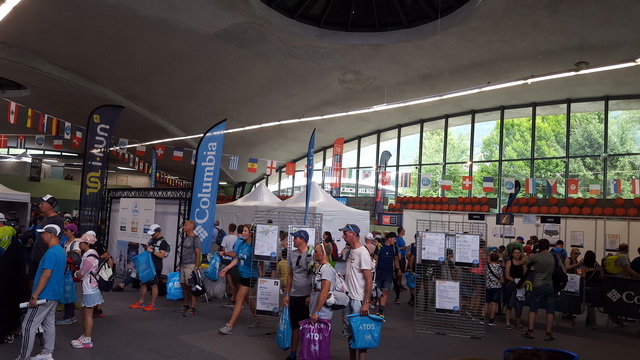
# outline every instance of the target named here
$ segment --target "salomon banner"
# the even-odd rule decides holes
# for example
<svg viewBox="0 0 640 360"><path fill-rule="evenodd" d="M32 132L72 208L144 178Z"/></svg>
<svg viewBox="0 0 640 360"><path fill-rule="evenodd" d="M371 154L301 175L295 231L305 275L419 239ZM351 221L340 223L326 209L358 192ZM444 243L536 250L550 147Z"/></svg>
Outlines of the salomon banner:
<svg viewBox="0 0 640 360"><path fill-rule="evenodd" d="M305 209L303 225L306 225L307 216L308 212L310 197L312 180L313 176L314 158L315 129L315 127L310 138L309 143L307 155L307 164L306 175L307 179L306 194Z"/></svg>
<svg viewBox="0 0 640 360"><path fill-rule="evenodd" d="M110 105L105 105L97 108L90 114L87 125L82 179L81 184L80 202L79 225L79 233L84 233L90 230L97 231L103 198L103 189L107 181L107 174L112 136L114 132L116 122L121 112L124 108L122 106Z"/></svg>
<svg viewBox="0 0 640 360"><path fill-rule="evenodd" d="M226 127L226 119L211 127L204 135L200 141L195 157L192 197L189 214L189 219L196 222L196 227L195 232L202 240L202 253L207 254L211 252L212 248L212 235L213 235L219 175L221 166L221 158L223 147L224 135L224 131Z"/></svg>
<svg viewBox="0 0 640 360"><path fill-rule="evenodd" d="M156 188L157 167L157 153L155 147L154 148L153 146L151 155L152 157L151 167L150 182L150 187L154 188L155 186Z"/></svg>
<svg viewBox="0 0 640 360"><path fill-rule="evenodd" d="M341 180L342 166L342 160L344 144L344 138L339 138L334 141L333 147L332 172L331 195L334 197L339 197L340 195Z"/></svg>

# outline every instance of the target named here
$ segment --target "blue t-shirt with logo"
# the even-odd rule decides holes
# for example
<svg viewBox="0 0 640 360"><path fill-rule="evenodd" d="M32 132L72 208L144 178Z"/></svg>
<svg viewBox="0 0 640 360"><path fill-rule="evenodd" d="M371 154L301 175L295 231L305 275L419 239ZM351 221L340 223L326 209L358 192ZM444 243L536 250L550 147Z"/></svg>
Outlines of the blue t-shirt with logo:
<svg viewBox="0 0 640 360"><path fill-rule="evenodd" d="M380 244L382 246L377 247L374 254L378 256L376 271L378 273L393 273L394 261L398 253L397 248L393 245Z"/></svg>
<svg viewBox="0 0 640 360"><path fill-rule="evenodd" d="M404 239L403 238L398 236L397 238L396 236L396 245L398 246L401 256L402 260L406 258L406 249L402 249L400 248L406 247L406 243Z"/></svg>
<svg viewBox="0 0 640 360"><path fill-rule="evenodd" d="M61 245L57 245L48 249L45 253L39 264L34 280L32 292L35 291L39 283L44 269L51 270L51 276L43 289L38 296L38 299L42 299L58 301L63 297L64 283L64 274L67 258L64 249Z"/></svg>
<svg viewBox="0 0 640 360"><path fill-rule="evenodd" d="M239 274L241 278L255 278L258 276L257 271L257 266L252 266L253 247L251 243L248 243L238 240L234 246L233 250L238 258L238 266Z"/></svg>

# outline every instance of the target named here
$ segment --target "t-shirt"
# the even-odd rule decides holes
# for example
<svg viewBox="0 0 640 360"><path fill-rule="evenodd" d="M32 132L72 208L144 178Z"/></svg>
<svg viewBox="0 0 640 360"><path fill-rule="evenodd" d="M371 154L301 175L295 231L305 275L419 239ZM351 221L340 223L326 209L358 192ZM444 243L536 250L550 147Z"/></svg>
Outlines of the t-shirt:
<svg viewBox="0 0 640 360"><path fill-rule="evenodd" d="M158 238L153 238L146 244L153 248L153 252L156 253L162 251L166 251L168 246L167 242L162 236ZM152 257L157 276L161 275L163 264L163 259L153 254L152 253Z"/></svg>
<svg viewBox="0 0 640 360"><path fill-rule="evenodd" d="M74 239L73 241L69 241L64 244L64 248L65 252L80 251L79 242Z"/></svg>
<svg viewBox="0 0 640 360"><path fill-rule="evenodd" d="M384 273L393 273L394 261L398 254L396 246L391 245L381 244L381 246L376 248L373 255L378 256L377 263L376 272L381 274Z"/></svg>
<svg viewBox="0 0 640 360"><path fill-rule="evenodd" d="M309 310L310 308L310 316L316 308L318 299L322 285L322 279L330 282L329 292L332 293L336 279L336 270L329 264L327 263L320 266L314 277L313 282L313 292L311 293ZM319 312L319 318L326 319L332 319L333 312L330 307L322 306Z"/></svg>
<svg viewBox="0 0 640 360"><path fill-rule="evenodd" d="M615 262L615 266L618 267L630 266L630 262L629 257L625 254L617 253L618 256ZM620 273L616 274L616 276L621 277L629 277L628 273L624 271L620 272Z"/></svg>
<svg viewBox="0 0 640 360"><path fill-rule="evenodd" d="M48 251L48 245L44 243L41 237L42 233L36 232L36 236L33 247L33 253L32 262L39 262L42 258L45 252ZM45 217L42 222L37 229L43 229L46 225L53 224L58 225L61 231L64 227L62 218L57 214L50 217Z"/></svg>
<svg viewBox="0 0 640 360"><path fill-rule="evenodd" d="M222 245L220 246L224 247L225 251L227 252L232 251L233 248L238 238L236 235L228 234L223 238ZM221 260L222 264L229 264L233 258L230 256L223 256Z"/></svg>
<svg viewBox="0 0 640 360"><path fill-rule="evenodd" d="M238 258L238 266L239 274L241 278L256 278L258 274L257 273L257 266L253 266L252 261L253 252L253 248L252 243L248 243L243 241L237 241L234 246L233 250Z"/></svg>
<svg viewBox="0 0 640 360"><path fill-rule="evenodd" d="M312 254L308 251L303 254L301 254L299 249L295 248L289 253L287 260L288 267L293 274L292 286L290 292L290 296L309 296L311 292L311 273L310 268L313 263L313 259Z"/></svg>
<svg viewBox="0 0 640 360"><path fill-rule="evenodd" d="M526 264L528 268L534 267L534 279L533 286L548 285L553 285L552 276L555 266L554 255L547 252L540 252L527 257ZM560 262L560 259L557 260Z"/></svg>
<svg viewBox="0 0 640 360"><path fill-rule="evenodd" d="M97 277L98 277L99 256L95 249L90 249L84 253L82 257L82 262L80 266L80 271L84 276L82 282L83 294L93 294L99 292ZM94 257L97 256L98 258Z"/></svg>
<svg viewBox="0 0 640 360"><path fill-rule="evenodd" d="M557 254L559 256L559 260L564 264L564 260L568 257L568 253L567 252L564 248L560 248L554 247L555 248L551 248L549 252Z"/></svg>
<svg viewBox="0 0 640 360"><path fill-rule="evenodd" d="M406 243L404 239L401 237L397 236L396 239L396 244L399 249L402 260L406 258L406 249L402 249L400 248L406 247Z"/></svg>
<svg viewBox="0 0 640 360"><path fill-rule="evenodd" d="M363 270L373 270L373 261L367 249L363 246L356 249L351 249L346 264L346 272L345 281L349 297L354 300L363 301L364 297L365 280L363 274Z"/></svg>
<svg viewBox="0 0 640 360"><path fill-rule="evenodd" d="M640 256L639 256L635 258L634 259L630 264L631 269L638 273L640 273Z"/></svg>
<svg viewBox="0 0 640 360"><path fill-rule="evenodd" d="M0 228L0 247L6 250L11 243L11 242L13 238L16 234L16 230L11 226L4 226Z"/></svg>
<svg viewBox="0 0 640 360"><path fill-rule="evenodd" d="M201 246L201 239L196 235L189 237L190 236L185 237L183 244L181 262L184 265L196 265L196 249L199 249Z"/></svg>
<svg viewBox="0 0 640 360"><path fill-rule="evenodd" d="M503 276L503 271L500 265L494 263L490 263L486 268L485 278L486 280L486 288L491 289L498 288L502 288L499 278ZM493 271L493 273L490 272Z"/></svg>
<svg viewBox="0 0 640 360"><path fill-rule="evenodd" d="M35 291L39 283L44 269L51 270L51 276L43 289L38 296L38 299L42 299L58 301L63 297L64 281L64 273L67 259L66 254L62 246L56 245L47 250L44 254L39 263L35 277L32 292Z"/></svg>

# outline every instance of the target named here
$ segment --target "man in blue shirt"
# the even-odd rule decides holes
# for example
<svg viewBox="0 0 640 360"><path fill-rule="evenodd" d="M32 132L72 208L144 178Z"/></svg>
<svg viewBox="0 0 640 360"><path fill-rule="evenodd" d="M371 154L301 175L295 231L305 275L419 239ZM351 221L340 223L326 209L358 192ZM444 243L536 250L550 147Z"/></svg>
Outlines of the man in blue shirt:
<svg viewBox="0 0 640 360"><path fill-rule="evenodd" d="M400 259L399 263L400 275L398 275L396 279L398 288L403 291L408 290L402 285L402 281L403 277L402 275L406 270L406 264L407 266L406 258L406 254L408 247L405 240L404 241L405 229L402 227L398 227L398 233L396 239L396 244L400 253ZM399 299L396 297L396 303L399 303Z"/></svg>
<svg viewBox="0 0 640 360"><path fill-rule="evenodd" d="M34 280L34 284L28 306L28 310L22 324L22 332L23 336L20 356L17 358L21 360L30 358L34 343L35 335L39 325L44 331L44 346L41 353L31 359L43 360L52 359L55 342L55 309L64 292L64 274L66 262L66 255L59 238L61 231L60 226L53 224L49 224L37 230L41 235L42 242L49 247L39 263ZM38 300L46 302L38 305Z"/></svg>
<svg viewBox="0 0 640 360"><path fill-rule="evenodd" d="M393 280L399 270L399 254L395 245L397 240L397 236L393 231L385 235L385 242L381 244L376 249L374 253L374 259L377 263L376 270L376 281L377 287L381 290L382 294L379 300L379 311L376 315L384 317L384 312L389 292L393 285Z"/></svg>

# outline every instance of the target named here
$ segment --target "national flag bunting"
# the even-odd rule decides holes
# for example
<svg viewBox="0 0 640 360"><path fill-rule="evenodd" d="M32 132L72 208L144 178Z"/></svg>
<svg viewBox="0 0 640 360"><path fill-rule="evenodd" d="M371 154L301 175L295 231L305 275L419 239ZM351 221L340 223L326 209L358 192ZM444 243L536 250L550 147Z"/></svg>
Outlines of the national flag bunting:
<svg viewBox="0 0 640 360"><path fill-rule="evenodd" d="M492 177L483 177L483 187L482 191L486 193L493 193L494 191L494 178Z"/></svg>
<svg viewBox="0 0 640 360"><path fill-rule="evenodd" d="M183 157L183 148L175 147L173 151L173 153L172 160L177 161L182 161Z"/></svg>
<svg viewBox="0 0 640 360"><path fill-rule="evenodd" d="M29 108L27 112L27 118L26 127L28 128L32 128L33 124L33 116L34 110L30 108Z"/></svg>
<svg viewBox="0 0 640 360"><path fill-rule="evenodd" d="M461 185L462 190L472 190L473 182L473 177L471 176L462 176L462 187Z"/></svg>
<svg viewBox="0 0 640 360"><path fill-rule="evenodd" d="M166 146L164 145L156 145L155 147L156 151L157 159L160 160L164 158L164 155L166 150Z"/></svg>
<svg viewBox="0 0 640 360"><path fill-rule="evenodd" d="M24 135L20 135L18 136L17 137L17 145L16 147L20 149L25 149L26 147L26 138Z"/></svg>
<svg viewBox="0 0 640 360"><path fill-rule="evenodd" d="M254 158L249 158L248 161L248 165L247 172L253 173L257 173L258 165L258 159Z"/></svg>
<svg viewBox="0 0 640 360"><path fill-rule="evenodd" d="M44 148L45 142L45 137L41 135L36 135L34 141L34 146L38 148Z"/></svg>
<svg viewBox="0 0 640 360"><path fill-rule="evenodd" d="M361 170L361 177L363 181L371 181L374 179L373 174L374 176L374 171L372 170Z"/></svg>
<svg viewBox="0 0 640 360"><path fill-rule="evenodd" d="M420 184L421 188L428 189L431 187L431 178L432 178L431 174L420 174Z"/></svg>
<svg viewBox="0 0 640 360"><path fill-rule="evenodd" d="M381 171L381 176L380 185L383 186L389 186L391 182L391 172L387 171L383 171L382 173Z"/></svg>
<svg viewBox="0 0 640 360"><path fill-rule="evenodd" d="M293 176L295 173L295 163L291 162L287 162L285 166L285 175L289 176Z"/></svg>
<svg viewBox="0 0 640 360"><path fill-rule="evenodd" d="M504 178L504 191L507 193L514 193L515 191L515 178Z"/></svg>
<svg viewBox="0 0 640 360"><path fill-rule="evenodd" d="M323 175L325 179L331 178L332 176L332 167L328 166L324 166L323 169Z"/></svg>
<svg viewBox="0 0 640 360"><path fill-rule="evenodd" d="M592 195L600 195L601 191L600 185L600 181L596 179L590 179L589 182L589 193Z"/></svg>
<svg viewBox="0 0 640 360"><path fill-rule="evenodd" d="M640 179L633 179L631 180L632 194L635 195L640 195Z"/></svg>
<svg viewBox="0 0 640 360"><path fill-rule="evenodd" d="M230 158L229 163L229 167L228 165L229 170L237 170L238 168L239 160L239 156L235 155L231 155Z"/></svg>
<svg viewBox="0 0 640 360"><path fill-rule="evenodd" d="M58 135L59 119L55 117L53 117L51 125L51 133L53 136L57 136Z"/></svg>
<svg viewBox="0 0 640 360"><path fill-rule="evenodd" d="M121 153L127 153L128 139L120 138L118 142L118 152Z"/></svg>
<svg viewBox="0 0 640 360"><path fill-rule="evenodd" d="M443 190L448 191L452 189L452 178L454 178L450 175L443 175L440 181L440 186L441 190Z"/></svg>
<svg viewBox="0 0 640 360"><path fill-rule="evenodd" d="M557 179L547 179L546 190L548 195L549 194L557 194Z"/></svg>
<svg viewBox="0 0 640 360"><path fill-rule="evenodd" d="M267 163L266 172L269 176L274 174L276 170L277 166L277 161L272 160L268 160Z"/></svg>
<svg viewBox="0 0 640 360"><path fill-rule="evenodd" d="M82 139L83 135L81 130L76 130L76 134L75 135L72 139L72 148L80 148L80 147L82 143Z"/></svg>
<svg viewBox="0 0 640 360"><path fill-rule="evenodd" d="M0 135L0 148L8 148L8 136L6 135Z"/></svg>
<svg viewBox="0 0 640 360"><path fill-rule="evenodd" d="M352 169L347 169L343 168L341 172L341 177L347 179L355 178L354 177L354 170Z"/></svg>
<svg viewBox="0 0 640 360"><path fill-rule="evenodd" d="M409 188L411 185L411 173L407 172L405 172L400 174L400 182L399 186L403 188Z"/></svg>
<svg viewBox="0 0 640 360"><path fill-rule="evenodd" d="M622 192L622 186L621 179L612 179L611 182L611 193L614 194L621 194Z"/></svg>
<svg viewBox="0 0 640 360"><path fill-rule="evenodd" d="M138 156L145 156L146 154L146 146L136 146L136 150L135 154Z"/></svg>
<svg viewBox="0 0 640 360"><path fill-rule="evenodd" d="M43 133L47 131L47 116L46 114L40 113L39 121L39 125L38 130Z"/></svg>
<svg viewBox="0 0 640 360"><path fill-rule="evenodd" d="M55 138L53 142L53 148L57 150L61 150L63 147L63 139L59 137L57 138Z"/></svg>
<svg viewBox="0 0 640 360"><path fill-rule="evenodd" d="M526 193L531 194L535 194L536 190L536 182L535 178L528 178L526 179L525 180L525 185Z"/></svg>
<svg viewBox="0 0 640 360"><path fill-rule="evenodd" d="M577 179L567 179L567 194L570 195L577 195L579 191L579 180Z"/></svg>
<svg viewBox="0 0 640 360"><path fill-rule="evenodd" d="M71 132L72 130L71 123L64 121L63 122L64 130L63 128L64 134L64 138L67 139L71 139Z"/></svg>
<svg viewBox="0 0 640 360"><path fill-rule="evenodd" d="M10 101L9 100L8 109L8 122L12 124L16 124L17 119L18 115L18 107L17 103Z"/></svg>

